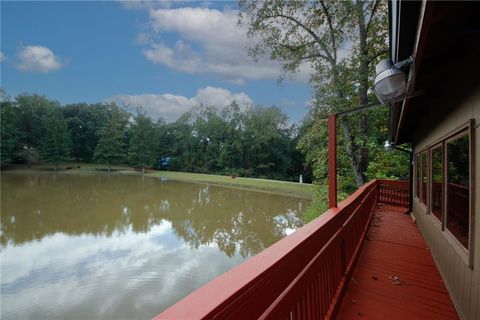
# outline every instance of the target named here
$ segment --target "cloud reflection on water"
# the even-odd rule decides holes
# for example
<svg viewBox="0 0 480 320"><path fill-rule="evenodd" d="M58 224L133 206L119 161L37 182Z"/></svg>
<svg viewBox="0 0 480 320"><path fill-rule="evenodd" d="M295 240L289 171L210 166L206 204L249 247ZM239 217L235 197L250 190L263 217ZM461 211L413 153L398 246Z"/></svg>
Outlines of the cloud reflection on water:
<svg viewBox="0 0 480 320"><path fill-rule="evenodd" d="M2 177L1 231L2 257L2 319L25 318L112 318L147 319L164 309L203 284L290 233L302 224L297 211L303 200L274 195L194 184L129 177L84 176L79 177L42 175L32 176L7 175Z"/></svg>

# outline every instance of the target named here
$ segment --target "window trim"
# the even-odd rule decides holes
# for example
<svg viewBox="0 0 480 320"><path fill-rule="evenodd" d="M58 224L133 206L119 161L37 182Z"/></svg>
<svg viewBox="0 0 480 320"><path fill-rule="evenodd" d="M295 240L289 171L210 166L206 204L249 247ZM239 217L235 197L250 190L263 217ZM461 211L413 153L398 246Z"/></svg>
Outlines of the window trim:
<svg viewBox="0 0 480 320"><path fill-rule="evenodd" d="M433 213L432 208L433 207L432 202L433 196L433 192L428 193L428 209L429 207L428 213L432 218L433 223L442 231L444 231L445 213L446 212L445 208L445 194L444 190L445 170L445 148L444 141L435 144L429 147L429 176L428 183L431 191L433 190L433 157L432 155L434 150L440 149L442 157L442 197L441 220Z"/></svg>
<svg viewBox="0 0 480 320"><path fill-rule="evenodd" d="M420 184L421 171L420 152L419 152L415 154L415 196L420 202L420 188L421 182Z"/></svg>
<svg viewBox="0 0 480 320"><path fill-rule="evenodd" d="M429 178L429 151L428 147L419 152L420 156L420 188L419 201L424 207L426 211L427 215L429 211L429 205L428 207L429 201L429 188L428 184ZM425 155L426 169L426 174L425 172L426 177L425 186L426 187L425 194L425 203L423 200L423 192L424 192L423 188L424 184L423 177L423 162L422 157L423 153Z"/></svg>
<svg viewBox="0 0 480 320"><path fill-rule="evenodd" d="M447 144L468 135L469 141L469 204L468 221L469 225L468 232L468 248L465 247L449 229L447 226L448 214L448 180L448 165L444 169L444 181L445 203L445 209L444 229L454 242L459 249L462 254L468 257L471 245L471 239L470 237L472 229L471 208L470 202L472 196L471 191L471 168L470 164L471 160L471 154L470 133L467 127L459 131L443 141L446 150L448 149ZM445 154L445 163L448 163L448 151Z"/></svg>
<svg viewBox="0 0 480 320"><path fill-rule="evenodd" d="M449 242L465 263L468 266L472 269L474 268L475 236L475 192L476 188L475 183L475 150L475 128L479 126L480 124L475 124L475 119L470 119L436 139L431 143L423 146L415 155L419 155L424 151L441 144L443 145L443 151L444 182L443 191L445 196L443 200L444 204L443 221L439 232L445 237L445 239ZM446 143L449 139L450 140L461 133L465 130L469 136L469 177L470 181L469 200L469 247L467 250L446 227L447 195L447 186L445 182L448 168L446 160L447 160ZM425 206L421 201L421 193L419 193L419 197L417 197L418 202L421 206ZM427 177L427 183L429 180Z"/></svg>

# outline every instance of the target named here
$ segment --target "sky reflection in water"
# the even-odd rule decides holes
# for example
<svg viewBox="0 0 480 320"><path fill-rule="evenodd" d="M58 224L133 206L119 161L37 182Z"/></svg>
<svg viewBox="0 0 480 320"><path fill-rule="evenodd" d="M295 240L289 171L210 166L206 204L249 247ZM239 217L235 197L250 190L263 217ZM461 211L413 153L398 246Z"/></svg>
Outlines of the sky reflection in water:
<svg viewBox="0 0 480 320"><path fill-rule="evenodd" d="M149 319L203 284L274 243L303 224L299 213L308 204L305 200L270 194L204 185L137 177L113 176L91 176L2 174L1 215L1 289L2 319L34 318L39 319Z"/></svg>

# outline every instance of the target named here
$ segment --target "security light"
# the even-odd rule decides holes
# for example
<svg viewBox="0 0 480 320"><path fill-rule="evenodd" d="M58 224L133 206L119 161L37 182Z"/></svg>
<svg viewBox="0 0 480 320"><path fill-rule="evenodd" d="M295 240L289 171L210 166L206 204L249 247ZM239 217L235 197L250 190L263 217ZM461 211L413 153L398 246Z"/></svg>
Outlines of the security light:
<svg viewBox="0 0 480 320"><path fill-rule="evenodd" d="M394 147L393 143L391 143L391 142L387 140L386 142L385 140L384 147L385 151L391 151Z"/></svg>
<svg viewBox="0 0 480 320"><path fill-rule="evenodd" d="M381 60L376 66L376 73L377 73L374 84L375 92L379 101L384 104L397 101L404 97L406 88L406 74L401 69L414 61L411 57L394 65L390 59Z"/></svg>

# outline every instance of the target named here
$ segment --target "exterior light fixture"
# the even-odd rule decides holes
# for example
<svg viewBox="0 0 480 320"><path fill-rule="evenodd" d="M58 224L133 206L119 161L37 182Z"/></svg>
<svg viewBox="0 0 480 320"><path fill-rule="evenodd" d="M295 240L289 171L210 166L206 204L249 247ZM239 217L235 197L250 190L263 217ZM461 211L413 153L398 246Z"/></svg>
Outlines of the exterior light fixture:
<svg viewBox="0 0 480 320"><path fill-rule="evenodd" d="M394 149L394 144L387 140L386 142L385 140L384 147L385 151L392 151L393 147Z"/></svg>
<svg viewBox="0 0 480 320"><path fill-rule="evenodd" d="M376 66L376 73L377 73L374 84L375 92L379 101L384 104L397 101L401 99L405 96L406 84L406 74L402 70L402 68L408 66L413 62L413 58L411 57L394 65L390 59L381 60Z"/></svg>

